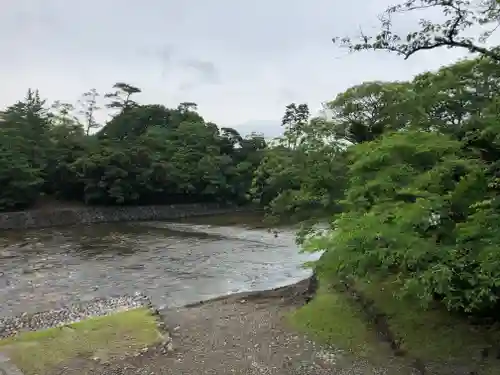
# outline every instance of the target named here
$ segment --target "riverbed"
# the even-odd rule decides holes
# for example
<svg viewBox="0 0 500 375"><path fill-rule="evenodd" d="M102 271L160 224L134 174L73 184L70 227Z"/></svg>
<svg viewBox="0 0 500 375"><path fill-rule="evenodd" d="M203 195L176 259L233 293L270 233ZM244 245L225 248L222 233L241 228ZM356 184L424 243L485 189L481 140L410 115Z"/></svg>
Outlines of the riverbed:
<svg viewBox="0 0 500 375"><path fill-rule="evenodd" d="M236 292L270 289L294 283L309 276L311 271L303 267L303 262L319 258L317 254L301 254L294 240L294 230L281 228L278 233L237 225L227 226L204 224L160 222L143 222L139 223L101 224L85 226L36 230L0 232L0 317L47 310L97 298L132 294L139 292L148 295L157 307L175 307Z"/></svg>

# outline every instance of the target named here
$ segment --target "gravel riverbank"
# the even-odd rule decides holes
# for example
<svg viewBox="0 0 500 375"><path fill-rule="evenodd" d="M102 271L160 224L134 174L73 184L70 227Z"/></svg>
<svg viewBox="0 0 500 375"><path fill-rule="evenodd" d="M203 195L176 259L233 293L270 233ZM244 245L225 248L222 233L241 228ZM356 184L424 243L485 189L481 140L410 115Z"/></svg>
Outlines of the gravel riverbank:
<svg viewBox="0 0 500 375"><path fill-rule="evenodd" d="M166 352L149 351L143 355L103 364L90 360L80 358L68 363L64 363L53 372L62 375L142 375L173 374L205 375L209 374L286 375L409 375L413 372L393 358L387 358L385 365L375 367L361 360L351 358L345 353L335 348L322 346L304 335L294 330L287 321L288 314L305 303L308 293L309 279L290 286L262 292L243 293L194 304L180 308L160 310L160 315L171 333L174 350Z"/></svg>

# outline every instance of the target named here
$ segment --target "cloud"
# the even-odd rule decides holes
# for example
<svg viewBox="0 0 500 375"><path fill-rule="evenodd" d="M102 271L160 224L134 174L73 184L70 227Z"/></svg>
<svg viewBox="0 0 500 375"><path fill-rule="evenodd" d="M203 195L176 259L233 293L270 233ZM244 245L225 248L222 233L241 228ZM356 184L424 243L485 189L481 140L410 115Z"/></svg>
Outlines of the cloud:
<svg viewBox="0 0 500 375"><path fill-rule="evenodd" d="M135 54L140 58L152 61L160 67L160 74L161 78L165 78L167 76L168 72L171 67L176 53L176 47L170 44L165 44L158 46L140 46L136 48Z"/></svg>
<svg viewBox="0 0 500 375"><path fill-rule="evenodd" d="M279 103L285 102L292 103L290 102L300 101L300 95L294 90L290 88L284 87L282 87L278 92L278 98L277 98Z"/></svg>
<svg viewBox="0 0 500 375"><path fill-rule="evenodd" d="M219 73L215 66L213 62L194 59L189 59L182 62L182 65L187 68L190 68L194 70L199 73L200 77L204 82L213 83L219 83Z"/></svg>
<svg viewBox="0 0 500 375"><path fill-rule="evenodd" d="M260 131L271 134L281 131L279 124L285 106L291 102L308 103L312 112L350 86L369 80L397 80L408 79L420 72L450 63L462 56L462 52L442 50L419 54L407 61L387 53L362 53L350 55L331 44L332 36L356 35L360 29L369 30L377 27L377 15L388 6L401 0L353 0L346 2L327 0L256 0L252 2L225 0L210 2L203 0L150 0L143 2L128 0L90 0L70 3L62 0L25 0L21 1L3 1L0 16L0 46L4 52L0 61L0 106L8 105L24 95L28 87L37 88L50 101L59 100L73 102L92 86L104 94L118 81L128 82L144 89L138 100L174 106L185 100L197 102L201 115L223 127L238 123L244 129ZM400 30L406 32L414 20L406 18Z"/></svg>
<svg viewBox="0 0 500 375"><path fill-rule="evenodd" d="M178 77L180 82L177 86L178 90L185 92L200 86L205 85L217 84L221 82L220 77L220 73L216 66L213 62L194 57L187 57L186 50L170 44L156 46L142 46L136 49L136 55L141 58L152 62L159 67L161 79L170 79L173 77Z"/></svg>
<svg viewBox="0 0 500 375"><path fill-rule="evenodd" d="M191 59L182 60L179 64L181 68L186 69L190 73L195 73L190 75L190 77L179 85L178 88L181 91L188 91L193 89L202 85L209 85L218 84L221 82L219 72L214 63L213 62L196 59L191 58Z"/></svg>

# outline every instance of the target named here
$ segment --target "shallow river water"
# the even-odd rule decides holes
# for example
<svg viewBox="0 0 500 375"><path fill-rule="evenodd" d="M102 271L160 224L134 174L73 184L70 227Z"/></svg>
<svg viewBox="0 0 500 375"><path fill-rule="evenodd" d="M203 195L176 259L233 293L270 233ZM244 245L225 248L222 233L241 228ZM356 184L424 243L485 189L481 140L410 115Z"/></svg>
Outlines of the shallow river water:
<svg viewBox="0 0 500 375"><path fill-rule="evenodd" d="M294 233L290 230L281 230L277 236L265 230L250 229L240 226L223 226L159 222L102 224L89 226L23 231L0 232L0 316L16 315L23 312L42 311L80 301L87 301L97 297L105 297L142 292L149 296L157 306L177 306L240 291L261 290L287 285L308 277L311 272L302 267L304 261L317 259L318 255L300 254L294 242Z"/></svg>

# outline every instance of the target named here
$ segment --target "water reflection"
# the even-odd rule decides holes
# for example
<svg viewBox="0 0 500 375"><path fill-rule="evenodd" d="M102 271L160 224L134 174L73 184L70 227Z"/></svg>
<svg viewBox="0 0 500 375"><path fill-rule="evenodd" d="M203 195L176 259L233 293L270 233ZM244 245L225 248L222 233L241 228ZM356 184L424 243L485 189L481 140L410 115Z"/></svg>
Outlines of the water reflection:
<svg viewBox="0 0 500 375"><path fill-rule="evenodd" d="M147 292L157 305L177 306L203 299L246 290L259 290L285 285L307 277L310 272L301 267L304 261L318 258L312 255L299 254L292 231L282 231L278 237L264 230L256 230L240 227L220 227L207 225L177 224L161 222L110 224L19 232L5 232L0 239L0 316L41 310L55 307L68 303L119 294L129 294L139 291Z"/></svg>

